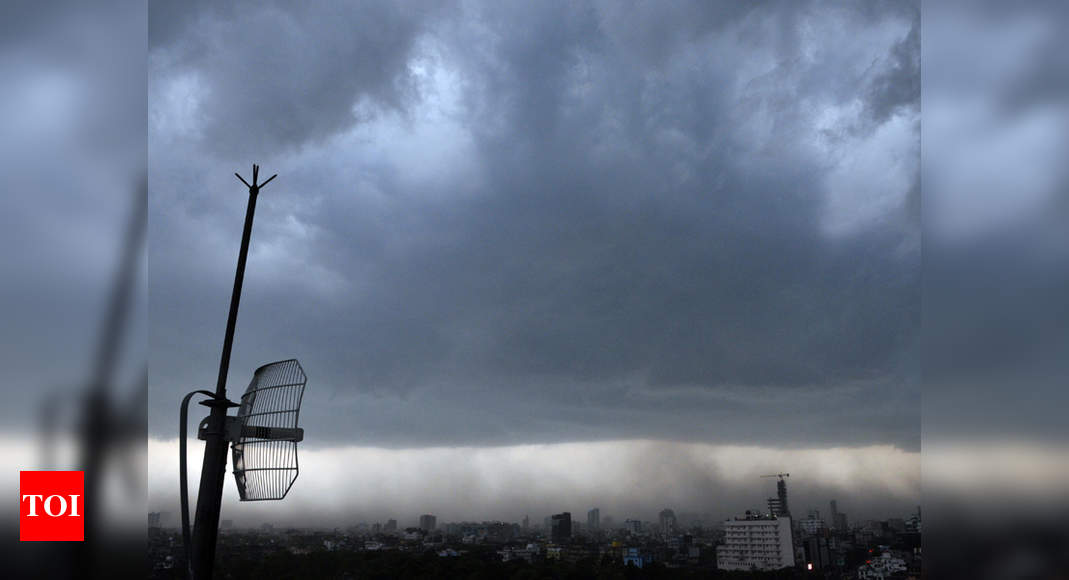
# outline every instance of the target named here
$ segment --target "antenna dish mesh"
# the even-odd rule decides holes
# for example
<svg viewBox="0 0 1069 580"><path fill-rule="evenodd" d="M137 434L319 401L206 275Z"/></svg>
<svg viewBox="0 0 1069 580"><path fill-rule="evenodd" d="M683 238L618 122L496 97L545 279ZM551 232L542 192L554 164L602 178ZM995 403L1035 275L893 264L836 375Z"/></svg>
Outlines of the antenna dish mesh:
<svg viewBox="0 0 1069 580"><path fill-rule="evenodd" d="M296 359L291 359L265 365L256 370L251 382L242 397L236 417L240 423L242 436L231 445L235 479L241 501L279 500L285 497L298 474L297 442L293 440L275 439L252 436L258 433L257 427L296 429L306 378L304 371Z"/></svg>

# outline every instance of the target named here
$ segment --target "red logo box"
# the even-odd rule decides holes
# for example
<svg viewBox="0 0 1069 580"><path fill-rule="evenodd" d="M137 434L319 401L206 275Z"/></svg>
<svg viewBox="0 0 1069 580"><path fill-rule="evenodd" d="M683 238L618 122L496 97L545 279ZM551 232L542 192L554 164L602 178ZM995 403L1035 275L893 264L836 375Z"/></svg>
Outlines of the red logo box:
<svg viewBox="0 0 1069 580"><path fill-rule="evenodd" d="M20 471L20 541L84 541L84 475L82 471Z"/></svg>

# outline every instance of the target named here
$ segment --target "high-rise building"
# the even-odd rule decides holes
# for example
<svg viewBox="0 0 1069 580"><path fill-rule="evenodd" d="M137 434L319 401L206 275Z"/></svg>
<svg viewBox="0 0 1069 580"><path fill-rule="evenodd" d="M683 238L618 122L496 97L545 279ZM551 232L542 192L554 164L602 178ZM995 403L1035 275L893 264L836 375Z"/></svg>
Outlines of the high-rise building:
<svg viewBox="0 0 1069 580"><path fill-rule="evenodd" d="M828 538L820 536L813 536L806 539L803 543L803 551L807 570L819 571L829 567L832 565L831 553L828 544Z"/></svg>
<svg viewBox="0 0 1069 580"><path fill-rule="evenodd" d="M397 531L397 521L394 519L389 519L385 525L383 531L386 533L393 533Z"/></svg>
<svg viewBox="0 0 1069 580"><path fill-rule="evenodd" d="M839 511L839 503L832 499L832 521L828 522L834 531L843 532L849 531L847 524L847 515Z"/></svg>
<svg viewBox="0 0 1069 580"><path fill-rule="evenodd" d="M600 529L600 512L599 508L594 508L589 510L587 516L587 524L589 531L594 532Z"/></svg>
<svg viewBox="0 0 1069 580"><path fill-rule="evenodd" d="M768 498L768 505L770 514L774 516L783 517L790 517L790 513L788 503L786 483L782 476L787 474L782 474L777 482L777 498Z"/></svg>
<svg viewBox="0 0 1069 580"><path fill-rule="evenodd" d="M161 520L161 512L149 512L148 517L148 528L159 528Z"/></svg>
<svg viewBox="0 0 1069 580"><path fill-rule="evenodd" d="M724 525L725 535L724 544L717 547L717 567L722 570L776 570L781 568L794 566L795 560L790 518L750 516L726 521Z"/></svg>
<svg viewBox="0 0 1069 580"><path fill-rule="evenodd" d="M436 530L436 516L429 514L425 514L420 516L419 521L419 527L420 529L428 532Z"/></svg>
<svg viewBox="0 0 1069 580"><path fill-rule="evenodd" d="M571 518L570 512L565 512L551 516L551 530L550 537L553 542L562 543L570 541L572 533Z"/></svg>
<svg viewBox="0 0 1069 580"><path fill-rule="evenodd" d="M675 533L677 525L676 517L673 510L666 508L659 513L659 524L662 536L667 536Z"/></svg>
<svg viewBox="0 0 1069 580"><path fill-rule="evenodd" d="M818 510L809 510L807 517L799 521L799 528L806 534L810 535L817 534L826 528L825 523Z"/></svg>
<svg viewBox="0 0 1069 580"><path fill-rule="evenodd" d="M525 515L522 521L522 529L524 532L528 531L529 527L529 519L528 515Z"/></svg>

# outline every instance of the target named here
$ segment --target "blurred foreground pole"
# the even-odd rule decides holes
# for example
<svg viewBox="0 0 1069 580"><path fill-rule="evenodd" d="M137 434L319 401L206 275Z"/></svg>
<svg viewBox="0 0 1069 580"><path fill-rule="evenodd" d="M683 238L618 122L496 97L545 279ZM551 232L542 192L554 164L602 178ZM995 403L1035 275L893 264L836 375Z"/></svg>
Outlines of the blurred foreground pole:
<svg viewBox="0 0 1069 580"><path fill-rule="evenodd" d="M228 407L237 406L226 399L226 385L237 315L257 198L259 189L275 178L275 174L262 184L258 184L258 165L253 165L252 185L235 174L248 188L249 198L236 271L217 382L215 398L201 403L211 408L207 429L202 433L206 441L194 523L191 569L195 580L211 579L218 529L228 444L224 437L225 420Z"/></svg>

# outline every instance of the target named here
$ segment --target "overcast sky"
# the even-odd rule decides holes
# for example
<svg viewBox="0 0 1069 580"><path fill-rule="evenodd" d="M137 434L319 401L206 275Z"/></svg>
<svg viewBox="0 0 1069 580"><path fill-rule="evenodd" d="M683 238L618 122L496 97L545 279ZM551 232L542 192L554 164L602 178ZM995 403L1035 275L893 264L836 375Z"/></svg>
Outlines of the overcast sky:
<svg viewBox="0 0 1069 580"><path fill-rule="evenodd" d="M279 176L260 194L231 368L230 394L237 398L257 365L296 356L310 377L302 415L307 447L323 452L348 446L396 451L445 446L472 448L642 440L775 450L869 448L916 458L920 442L920 389L917 379L920 312L919 125L920 121L919 12L911 1L839 5L792 1L763 3L542 2L374 3L156 3L149 14L149 206L150 434L162 440L176 437L176 405L185 391L214 385L247 194L232 172L250 173L252 162ZM908 503L915 492L912 467L896 497Z"/></svg>

